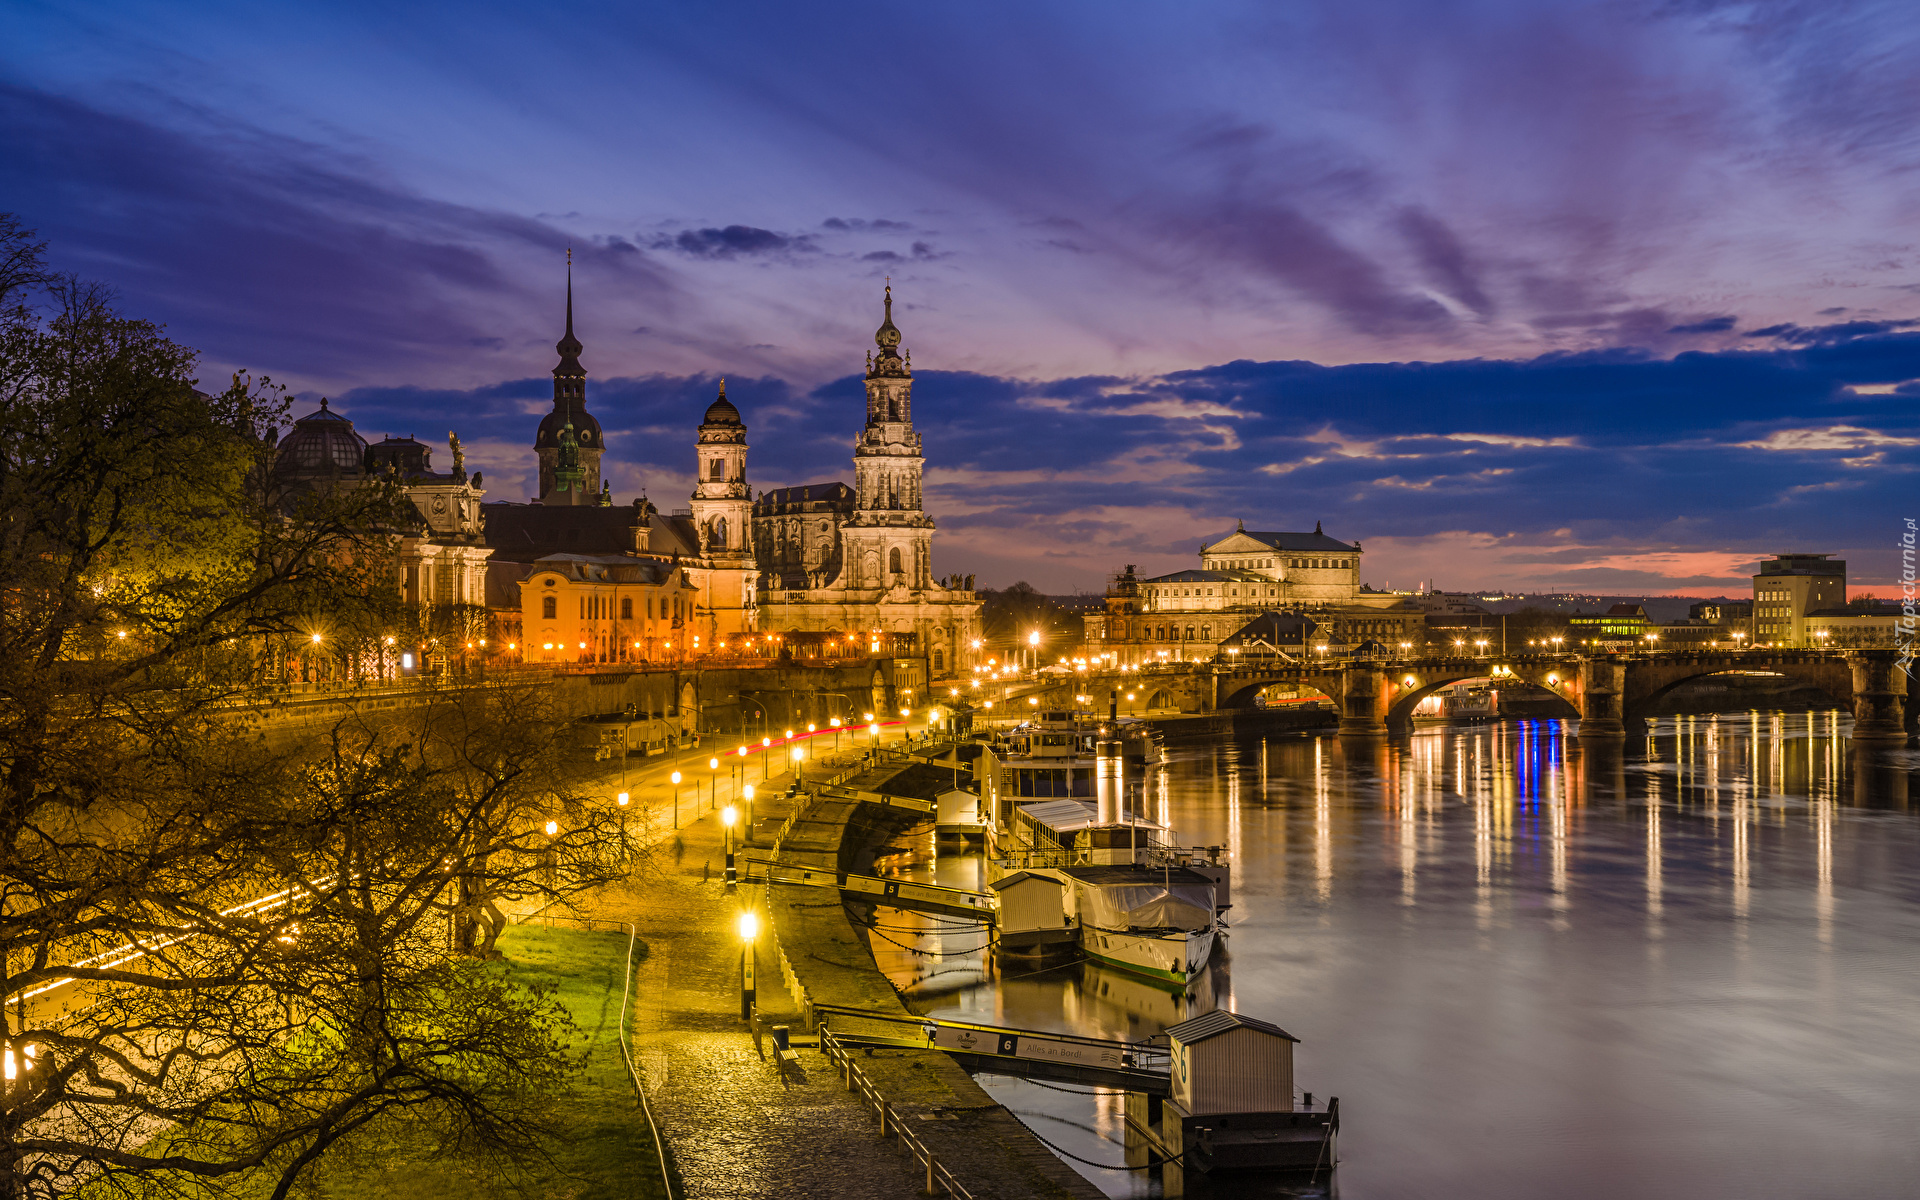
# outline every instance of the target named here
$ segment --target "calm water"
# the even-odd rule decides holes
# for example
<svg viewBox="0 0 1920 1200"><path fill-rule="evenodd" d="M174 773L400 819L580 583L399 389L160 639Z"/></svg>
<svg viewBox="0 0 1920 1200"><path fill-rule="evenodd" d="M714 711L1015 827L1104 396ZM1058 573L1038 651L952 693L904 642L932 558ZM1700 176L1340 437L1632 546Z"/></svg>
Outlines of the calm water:
<svg viewBox="0 0 1920 1200"><path fill-rule="evenodd" d="M1429 729L1362 753L1331 738L1222 739L1178 748L1144 780L1148 814L1179 829L1186 844L1226 844L1237 872L1228 946L1190 996L1090 966L1006 979L977 953L981 933L883 912L879 958L925 1010L1006 1025L1138 1038L1216 1004L1276 1022L1297 1036L1296 1086L1342 1098L1341 1164L1332 1185L1298 1192L1240 1181L1211 1195L1341 1195L1347 1197L1884 1197L1920 1195L1920 755L1852 749L1837 713L1673 718L1612 754L1583 747L1556 721ZM1120 1101L983 1076L982 1083L1048 1140L1098 1163L1122 1162ZM959 886L979 885L979 857L934 858L922 842L897 867ZM1081 1169L1113 1197L1163 1194L1152 1173Z"/></svg>

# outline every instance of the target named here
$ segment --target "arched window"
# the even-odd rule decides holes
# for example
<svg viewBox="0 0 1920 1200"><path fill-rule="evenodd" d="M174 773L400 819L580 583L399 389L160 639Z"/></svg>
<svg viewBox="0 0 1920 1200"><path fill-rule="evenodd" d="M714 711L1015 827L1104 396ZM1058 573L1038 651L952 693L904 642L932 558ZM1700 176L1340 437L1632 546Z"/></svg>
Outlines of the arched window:
<svg viewBox="0 0 1920 1200"><path fill-rule="evenodd" d="M936 649L933 653L933 670L938 673L944 669L943 651Z"/></svg>
<svg viewBox="0 0 1920 1200"><path fill-rule="evenodd" d="M1185 636L1186 640L1194 640L1195 636L1195 630L1193 626L1188 626L1186 629Z"/></svg>
<svg viewBox="0 0 1920 1200"><path fill-rule="evenodd" d="M624 620L630 620L633 616L633 603L630 597L621 599L621 618Z"/></svg>
<svg viewBox="0 0 1920 1200"><path fill-rule="evenodd" d="M715 458L710 460L709 469L709 479L715 481L720 481L724 479L724 459Z"/></svg>
<svg viewBox="0 0 1920 1200"><path fill-rule="evenodd" d="M899 574L903 571L901 554L899 548L890 549L889 556L889 571L895 574Z"/></svg>
<svg viewBox="0 0 1920 1200"><path fill-rule="evenodd" d="M543 619L552 620L557 618L557 599L553 596L545 596L542 602L542 613Z"/></svg>
<svg viewBox="0 0 1920 1200"><path fill-rule="evenodd" d="M725 548L728 544L727 538L728 534L727 520L723 517L714 519L711 528L711 545L716 548Z"/></svg>
<svg viewBox="0 0 1920 1200"><path fill-rule="evenodd" d="M1201 640L1211 640L1211 626L1201 626Z"/></svg>

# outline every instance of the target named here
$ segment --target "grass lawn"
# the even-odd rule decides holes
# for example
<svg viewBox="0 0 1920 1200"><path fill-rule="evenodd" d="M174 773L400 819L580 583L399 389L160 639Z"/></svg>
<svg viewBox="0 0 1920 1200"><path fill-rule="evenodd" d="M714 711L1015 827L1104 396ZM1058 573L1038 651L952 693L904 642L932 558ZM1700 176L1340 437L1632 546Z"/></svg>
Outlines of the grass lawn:
<svg viewBox="0 0 1920 1200"><path fill-rule="evenodd" d="M519 1180L478 1175L473 1164L452 1160L409 1160L403 1157L329 1165L323 1156L304 1194L334 1200L477 1200L481 1197L521 1194L548 1200L664 1200L661 1171L644 1113L635 1097L617 1037L628 934L530 926L512 926L497 941L519 979L531 986L552 985L578 1028L588 1059L562 1117L567 1131L546 1148L553 1161ZM270 1195L273 1181L264 1180L259 1195ZM645 954L644 942L636 948L636 961Z"/></svg>

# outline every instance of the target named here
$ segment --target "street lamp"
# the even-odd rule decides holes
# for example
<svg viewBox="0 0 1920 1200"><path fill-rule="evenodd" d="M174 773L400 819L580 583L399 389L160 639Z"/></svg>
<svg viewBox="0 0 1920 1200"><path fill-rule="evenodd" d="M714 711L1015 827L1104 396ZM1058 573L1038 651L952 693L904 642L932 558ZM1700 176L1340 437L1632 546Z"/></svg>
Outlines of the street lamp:
<svg viewBox="0 0 1920 1200"><path fill-rule="evenodd" d="M682 773L676 770L671 773L670 779L673 786L672 792L673 798L673 828L678 829L678 788L682 781Z"/></svg>
<svg viewBox="0 0 1920 1200"><path fill-rule="evenodd" d="M754 814L754 806L755 790L751 784L743 786L742 793L743 797L748 807L747 825L744 837L749 840L752 835L752 830L755 823Z"/></svg>
<svg viewBox="0 0 1920 1200"><path fill-rule="evenodd" d="M721 813L724 828L725 846L725 884L728 889L735 888L737 881L735 855L733 845L733 827L738 817L737 809L733 805L729 805Z"/></svg>
<svg viewBox="0 0 1920 1200"><path fill-rule="evenodd" d="M757 915L752 910L743 910L739 915L737 929L743 944L741 986L741 1020L751 1020L756 997L755 992L756 940L758 929Z"/></svg>

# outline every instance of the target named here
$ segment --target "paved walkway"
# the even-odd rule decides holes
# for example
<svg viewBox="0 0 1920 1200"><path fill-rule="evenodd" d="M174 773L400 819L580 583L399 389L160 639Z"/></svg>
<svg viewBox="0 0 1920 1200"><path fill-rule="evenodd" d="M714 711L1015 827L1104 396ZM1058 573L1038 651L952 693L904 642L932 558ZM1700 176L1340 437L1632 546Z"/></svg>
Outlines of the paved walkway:
<svg viewBox="0 0 1920 1200"><path fill-rule="evenodd" d="M635 979L635 1056L689 1200L729 1198L891 1200L918 1195L923 1182L912 1159L896 1142L880 1140L876 1122L813 1053L804 1054L805 1079L782 1081L770 1055L762 1059L738 1013L742 947L736 931L737 904L721 880L724 851L719 823L710 812L693 821L687 808L677 838L669 828L652 864L624 886L610 889L579 907L595 915L634 921L649 951ZM776 966L763 946L758 980L762 1014L776 1021L784 1011L794 1018ZM785 791L790 776L771 779L763 789L770 797ZM784 817L785 802L770 800L765 816Z"/></svg>

